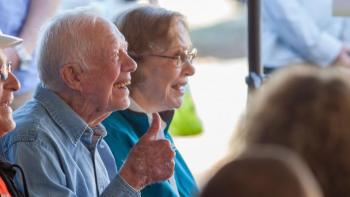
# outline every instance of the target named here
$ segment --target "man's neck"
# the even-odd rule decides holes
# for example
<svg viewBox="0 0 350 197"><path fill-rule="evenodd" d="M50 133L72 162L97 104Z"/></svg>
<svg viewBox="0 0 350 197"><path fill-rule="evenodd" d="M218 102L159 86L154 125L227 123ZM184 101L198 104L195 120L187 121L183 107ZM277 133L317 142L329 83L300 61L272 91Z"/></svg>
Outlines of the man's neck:
<svg viewBox="0 0 350 197"><path fill-rule="evenodd" d="M101 123L102 121L110 115L110 113L98 113L94 105L88 104L85 99L80 96L79 94L70 92L60 91L62 92L56 92L58 96L59 96L71 107L73 111L79 115L90 127L94 127Z"/></svg>

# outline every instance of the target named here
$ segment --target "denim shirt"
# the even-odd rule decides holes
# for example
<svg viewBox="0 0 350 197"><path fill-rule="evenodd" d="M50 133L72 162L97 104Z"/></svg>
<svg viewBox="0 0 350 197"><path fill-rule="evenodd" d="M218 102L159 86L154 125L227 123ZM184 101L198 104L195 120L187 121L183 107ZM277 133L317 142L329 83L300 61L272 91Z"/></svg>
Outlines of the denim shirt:
<svg viewBox="0 0 350 197"><path fill-rule="evenodd" d="M275 68L288 65L308 63L317 65L323 67L332 64L340 52L344 44L349 45L349 19L332 16L332 0L262 0L262 61L263 65L269 68Z"/></svg>
<svg viewBox="0 0 350 197"><path fill-rule="evenodd" d="M16 111L14 115L17 126L15 130L1 139L2 157L8 161L18 164L23 168L27 181L29 192L31 196L65 196L69 197L78 196L84 197L107 196L140 196L140 193L132 189L117 173L117 168L114 161L114 158L106 142L102 138L107 135L105 129L101 124L94 128L90 128L85 121L80 118L60 97L51 90L38 86L34 99ZM22 184L18 186L22 189Z"/></svg>

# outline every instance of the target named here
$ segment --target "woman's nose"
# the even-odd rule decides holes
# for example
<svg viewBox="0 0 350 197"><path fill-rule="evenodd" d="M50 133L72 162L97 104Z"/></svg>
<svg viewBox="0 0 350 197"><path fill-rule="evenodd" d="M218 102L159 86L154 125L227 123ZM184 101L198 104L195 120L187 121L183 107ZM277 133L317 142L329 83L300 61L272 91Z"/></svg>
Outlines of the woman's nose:
<svg viewBox="0 0 350 197"><path fill-rule="evenodd" d="M193 63L191 63L188 61L187 60L184 66L183 64L183 71L186 75L187 76L191 76L195 74L195 66L194 68Z"/></svg>

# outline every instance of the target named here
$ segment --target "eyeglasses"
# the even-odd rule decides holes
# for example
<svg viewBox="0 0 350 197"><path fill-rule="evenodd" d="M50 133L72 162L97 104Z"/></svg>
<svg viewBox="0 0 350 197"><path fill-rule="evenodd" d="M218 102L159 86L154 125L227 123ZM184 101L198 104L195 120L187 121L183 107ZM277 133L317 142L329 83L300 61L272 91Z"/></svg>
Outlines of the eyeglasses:
<svg viewBox="0 0 350 197"><path fill-rule="evenodd" d="M188 62L188 63L192 64L193 60L197 55L197 50L198 49L194 48L189 51L190 50L187 50L183 53L179 55L175 56L170 56L155 54L142 55L142 56L138 55L133 54L135 53L129 52L129 55L134 58L139 58L143 56L148 56L158 57L167 59L176 60L176 66L177 68L181 68L184 64Z"/></svg>
<svg viewBox="0 0 350 197"><path fill-rule="evenodd" d="M7 63L2 65L0 68L0 79L3 81L7 80L9 75L10 72L11 74L12 70L12 64L11 62L7 62Z"/></svg>
<svg viewBox="0 0 350 197"><path fill-rule="evenodd" d="M187 50L183 53L179 55L175 56L170 56L154 54L150 54L149 56L159 57L169 59L176 60L176 67L178 68L182 67L185 63L189 63L192 64L194 58L196 57L197 53L197 49L195 48L194 47L191 51Z"/></svg>

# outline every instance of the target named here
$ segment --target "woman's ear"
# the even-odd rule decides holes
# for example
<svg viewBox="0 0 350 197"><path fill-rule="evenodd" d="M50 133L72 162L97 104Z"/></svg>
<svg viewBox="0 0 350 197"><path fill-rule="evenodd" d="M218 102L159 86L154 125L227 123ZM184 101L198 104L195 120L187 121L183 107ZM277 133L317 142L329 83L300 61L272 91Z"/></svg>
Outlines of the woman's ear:
<svg viewBox="0 0 350 197"><path fill-rule="evenodd" d="M81 91L82 89L82 83L83 71L82 67L78 64L74 63L70 63L63 65L61 69L60 70L60 76L67 87L77 91Z"/></svg>

